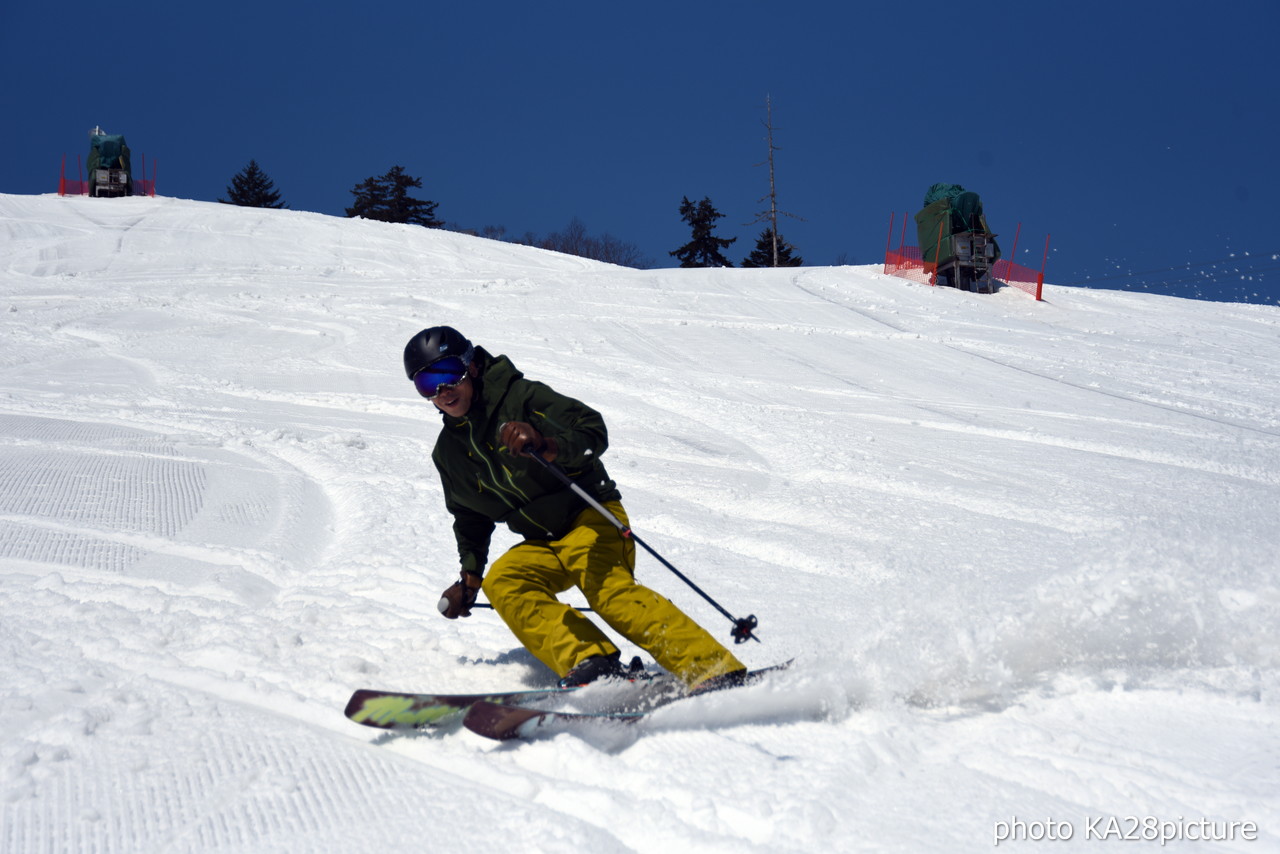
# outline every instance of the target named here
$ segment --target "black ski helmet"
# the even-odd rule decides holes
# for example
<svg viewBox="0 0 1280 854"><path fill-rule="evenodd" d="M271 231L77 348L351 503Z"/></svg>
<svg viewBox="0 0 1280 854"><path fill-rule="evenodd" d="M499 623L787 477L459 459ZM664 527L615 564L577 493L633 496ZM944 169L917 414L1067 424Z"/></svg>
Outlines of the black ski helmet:
<svg viewBox="0 0 1280 854"><path fill-rule="evenodd" d="M412 337L406 346L404 352L404 365L407 376L412 380L416 373L436 361L447 356L458 356L466 363L470 363L474 354L474 347L468 339L450 326L438 326L423 330Z"/></svg>

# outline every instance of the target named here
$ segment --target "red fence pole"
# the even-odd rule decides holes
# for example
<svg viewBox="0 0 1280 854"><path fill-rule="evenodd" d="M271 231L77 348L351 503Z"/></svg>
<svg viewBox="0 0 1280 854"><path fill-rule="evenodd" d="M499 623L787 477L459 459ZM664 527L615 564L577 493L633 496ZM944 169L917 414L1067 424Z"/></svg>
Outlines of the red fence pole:
<svg viewBox="0 0 1280 854"><path fill-rule="evenodd" d="M903 224L902 229L902 234L900 241L899 247L900 253L905 247L905 234L907 227L907 214L908 213L904 212Z"/></svg>
<svg viewBox="0 0 1280 854"><path fill-rule="evenodd" d="M891 212L889 227L886 243L884 273L888 275L889 269L889 255L891 247L892 235L895 220L896 212Z"/></svg>
<svg viewBox="0 0 1280 854"><path fill-rule="evenodd" d="M1015 233L1015 237L1009 261L1012 264L1016 263L1016 251L1020 236L1021 224L1019 221ZM1012 269L1010 269L1009 273L1012 273Z"/></svg>
<svg viewBox="0 0 1280 854"><path fill-rule="evenodd" d="M935 260L932 265L933 269L930 279L930 285L936 285L937 281L937 271L939 264L940 252L940 248L944 227L946 221L945 219L939 224L938 237L935 252ZM929 272L929 265L925 264L925 271ZM923 252L922 254L922 262L923 260Z"/></svg>
<svg viewBox="0 0 1280 854"><path fill-rule="evenodd" d="M1042 266L1037 281L1036 300L1041 302L1044 279L1044 272L1047 261L1047 256L1049 245L1050 235L1046 233L1046 239L1044 255L1042 262Z"/></svg>

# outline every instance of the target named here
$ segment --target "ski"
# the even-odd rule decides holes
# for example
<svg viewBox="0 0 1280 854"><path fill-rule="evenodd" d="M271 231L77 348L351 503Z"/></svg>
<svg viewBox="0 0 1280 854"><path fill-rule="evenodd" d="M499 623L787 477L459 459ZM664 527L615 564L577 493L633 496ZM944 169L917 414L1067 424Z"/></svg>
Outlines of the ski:
<svg viewBox="0 0 1280 854"><path fill-rule="evenodd" d="M460 720L467 709L479 701L504 706L544 701L578 691L588 686L552 687L512 691L466 694L406 693L368 689L357 689L349 699L344 712L345 716L354 722L370 727L399 731L448 726ZM654 690L669 685L670 676L646 674L636 661L632 665L629 693L640 692L647 696L662 696ZM670 693L669 686L663 690ZM608 698L614 694L604 693Z"/></svg>
<svg viewBox="0 0 1280 854"><path fill-rule="evenodd" d="M540 735L573 730L584 724L631 724L643 719L655 710L682 699L706 695L719 690L729 690L757 683L769 674L790 667L791 660L781 664L749 672L741 683L720 689L671 694L643 709L623 709L588 712L552 710L480 700L473 703L464 713L463 724L467 729L479 735L496 740L531 739Z"/></svg>
<svg viewBox="0 0 1280 854"><path fill-rule="evenodd" d="M479 700L464 713L463 724L466 728L479 735L496 740L529 739L537 735L565 729L584 722L597 723L633 723L644 718L652 711L572 712L503 705Z"/></svg>
<svg viewBox="0 0 1280 854"><path fill-rule="evenodd" d="M347 718L362 725L389 730L413 730L421 728L446 726L462 718L466 710L479 701L501 706L544 700L578 690L574 688L551 687L540 689L472 694L405 693L365 689L356 690L348 701L344 713Z"/></svg>

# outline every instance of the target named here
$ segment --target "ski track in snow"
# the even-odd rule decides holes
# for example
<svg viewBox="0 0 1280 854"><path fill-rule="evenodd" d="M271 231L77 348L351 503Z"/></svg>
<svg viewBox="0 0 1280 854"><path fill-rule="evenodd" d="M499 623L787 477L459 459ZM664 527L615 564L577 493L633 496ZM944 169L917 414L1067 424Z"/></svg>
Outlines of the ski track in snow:
<svg viewBox="0 0 1280 854"><path fill-rule="evenodd" d="M393 845L411 850L664 851L987 851L999 820L1072 822L1081 848L1090 817L1254 821L1257 842L1169 843L1169 850L1280 851L1280 694L1280 560L1280 310L1051 286L1042 304L1011 288L986 297L915 285L865 268L638 271L417 227L156 198L107 200L0 195L0 850L17 852L340 851ZM463 731L392 737L348 723L340 711L355 687L483 692L552 682L491 613L447 623L434 602L456 572L456 555L430 457L438 421L400 374L400 347L416 329L448 322L540 379L601 409L611 428L608 462L638 532L734 612L758 614L763 643L737 648L752 667L798 659L769 683L671 705L632 727L599 725L522 744L494 744ZM645 556L638 574L727 639L725 620Z"/></svg>

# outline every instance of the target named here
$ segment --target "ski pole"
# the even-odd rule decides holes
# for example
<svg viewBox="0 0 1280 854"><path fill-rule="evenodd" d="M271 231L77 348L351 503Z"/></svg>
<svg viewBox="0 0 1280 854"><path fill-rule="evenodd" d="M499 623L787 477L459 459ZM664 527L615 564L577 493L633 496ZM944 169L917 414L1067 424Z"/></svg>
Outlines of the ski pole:
<svg viewBox="0 0 1280 854"><path fill-rule="evenodd" d="M753 631L758 625L758 619L752 614L740 619L736 618L684 574L640 538L628 526L569 477L561 467L543 457L530 442L524 449L526 453L560 480L615 526L624 538L629 538L643 548L733 623L731 635L736 643L742 643L750 639L760 641Z"/></svg>

